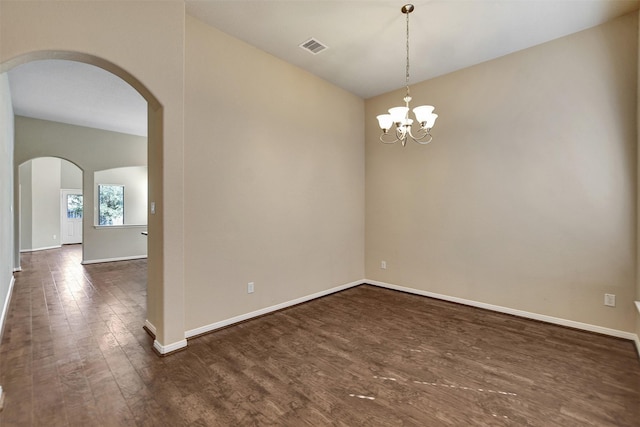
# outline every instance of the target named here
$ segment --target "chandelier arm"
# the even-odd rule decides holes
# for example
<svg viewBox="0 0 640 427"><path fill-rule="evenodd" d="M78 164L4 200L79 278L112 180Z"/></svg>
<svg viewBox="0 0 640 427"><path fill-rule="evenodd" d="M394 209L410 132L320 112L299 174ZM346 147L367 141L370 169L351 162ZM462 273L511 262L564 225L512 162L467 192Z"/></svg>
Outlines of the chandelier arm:
<svg viewBox="0 0 640 427"><path fill-rule="evenodd" d="M433 137L430 133L430 129L426 129L426 130L421 128L418 134L419 135L414 136L410 128L408 132L408 133L412 140L417 143L424 145L425 145L431 142ZM424 141L425 138L429 138L425 140Z"/></svg>
<svg viewBox="0 0 640 427"><path fill-rule="evenodd" d="M387 133L382 133L379 138L382 143L389 144L393 144L399 141L400 139L396 137L394 140L385 140L384 137L390 135Z"/></svg>
<svg viewBox="0 0 640 427"><path fill-rule="evenodd" d="M433 138L431 134L426 134L424 138L428 136L428 139L423 141L424 140L412 138L416 143L423 145L425 145L431 142Z"/></svg>

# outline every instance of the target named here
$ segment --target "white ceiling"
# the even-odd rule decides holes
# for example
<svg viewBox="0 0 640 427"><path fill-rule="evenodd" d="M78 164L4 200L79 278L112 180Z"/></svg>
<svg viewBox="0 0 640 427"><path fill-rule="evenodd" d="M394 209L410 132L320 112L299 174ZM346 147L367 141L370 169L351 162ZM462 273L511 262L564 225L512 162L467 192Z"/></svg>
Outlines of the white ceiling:
<svg viewBox="0 0 640 427"><path fill-rule="evenodd" d="M17 115L143 136L147 135L147 102L135 89L118 77L98 67L78 62L58 60L43 60L30 62L16 67L9 71L9 80L14 112Z"/></svg>
<svg viewBox="0 0 640 427"><path fill-rule="evenodd" d="M218 29L315 74L363 98L368 98L405 86L405 52L406 17L400 10L405 1L284 1L192 0L186 2L187 12ZM411 82L419 82L555 39L602 23L638 8L638 1L594 0L414 0L415 10L410 15ZM330 48L315 56L297 46L314 36Z"/></svg>
<svg viewBox="0 0 640 427"><path fill-rule="evenodd" d="M365 99L405 86L405 16L399 11L404 2L395 0L363 0L343 1L321 0L185 0L187 13L241 40L312 73ZM416 82L442 75L589 28L638 9L640 0L414 0L415 10L410 16L411 81ZM65 61L48 60L25 64L10 71L9 76L16 114L146 136L146 102L127 84L118 78L93 66ZM297 46L312 37L330 47L323 52L314 56Z"/></svg>

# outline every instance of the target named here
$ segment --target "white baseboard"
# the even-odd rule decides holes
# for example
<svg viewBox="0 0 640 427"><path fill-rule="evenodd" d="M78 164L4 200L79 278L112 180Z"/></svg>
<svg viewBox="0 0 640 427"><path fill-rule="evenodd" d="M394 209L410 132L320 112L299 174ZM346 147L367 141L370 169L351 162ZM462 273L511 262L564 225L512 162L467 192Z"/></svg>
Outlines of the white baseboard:
<svg viewBox="0 0 640 427"><path fill-rule="evenodd" d="M10 281L7 294L5 299L4 304L0 318L0 342L3 335L6 317L8 313L8 310L15 282L15 278L12 274Z"/></svg>
<svg viewBox="0 0 640 427"><path fill-rule="evenodd" d="M366 284L452 302L480 308L544 322L602 334L634 341L640 357L640 338L633 333L565 319L485 303L396 285L372 280L360 280L275 305L193 329L185 331L185 339L187 339L247 320L295 305L302 303L353 287ZM165 354L187 346L186 341L182 341L165 346L161 346L156 340L153 345L160 354ZM145 325L155 333L155 327L146 320Z"/></svg>
<svg viewBox="0 0 640 427"><path fill-rule="evenodd" d="M53 249L57 249L61 248L61 245L54 245L56 246L42 247L30 249L21 249L20 252L21 253L35 252L40 251Z"/></svg>
<svg viewBox="0 0 640 427"><path fill-rule="evenodd" d="M156 339L154 339L153 347L160 355L164 355L181 349L187 347L187 341L186 339L173 343L167 345L163 345ZM156 328L147 318L144 325L147 330L152 333L155 338L156 336Z"/></svg>
<svg viewBox="0 0 640 427"><path fill-rule="evenodd" d="M342 285L323 291L278 304L255 311L227 319L197 328L189 330L185 332L185 338L191 338L206 333L240 322L292 306L350 288L365 283L365 281L357 281Z"/></svg>
<svg viewBox="0 0 640 427"><path fill-rule="evenodd" d="M362 282L381 287L433 298L485 309L540 321L602 334L637 341L637 335L633 333L599 326L545 315L504 307L451 296L410 288L372 280L366 280Z"/></svg>
<svg viewBox="0 0 640 427"><path fill-rule="evenodd" d="M153 345L156 350L159 354L164 355L181 349L187 346L187 341L186 339L173 343L166 345L166 346L159 343L159 342L156 338Z"/></svg>
<svg viewBox="0 0 640 427"><path fill-rule="evenodd" d="M84 260L80 263L84 265L90 264L103 263L122 261L141 259L146 259L148 255L139 255L135 256L131 256L111 258L100 259L86 260Z"/></svg>
<svg viewBox="0 0 640 427"><path fill-rule="evenodd" d="M155 337L156 335L156 328L147 318L144 325L149 332L151 332Z"/></svg>

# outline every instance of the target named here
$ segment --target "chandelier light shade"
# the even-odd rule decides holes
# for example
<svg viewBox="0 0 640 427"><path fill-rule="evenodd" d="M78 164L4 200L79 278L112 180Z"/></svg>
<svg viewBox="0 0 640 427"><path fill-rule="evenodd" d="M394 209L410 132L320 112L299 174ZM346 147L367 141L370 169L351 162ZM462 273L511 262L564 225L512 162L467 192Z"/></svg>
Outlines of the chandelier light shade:
<svg viewBox="0 0 640 427"><path fill-rule="evenodd" d="M410 75L409 46L409 15L414 9L413 4L406 4L401 9L402 13L406 15L406 94L404 98L405 106L401 106L390 108L387 114L378 115L377 117L382 133L380 137L381 142L391 144L400 141L404 148L409 137L418 144L428 144L432 139L430 132L434 125L438 115L433 112L435 107L428 105L420 106L413 108L413 114L418 125L419 129L414 132L413 127L414 120L409 117L409 104L411 100L409 85ZM395 125L395 133L390 131Z"/></svg>

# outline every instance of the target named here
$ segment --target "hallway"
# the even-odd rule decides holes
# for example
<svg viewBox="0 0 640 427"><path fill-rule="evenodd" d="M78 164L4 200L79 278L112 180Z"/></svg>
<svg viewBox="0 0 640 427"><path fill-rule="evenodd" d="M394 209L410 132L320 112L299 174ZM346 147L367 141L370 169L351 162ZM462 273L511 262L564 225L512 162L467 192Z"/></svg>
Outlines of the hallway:
<svg viewBox="0 0 640 427"><path fill-rule="evenodd" d="M147 367L139 363L144 360L159 361L151 349L151 339L142 328L146 313L146 260L141 260L81 266L82 245L69 245L59 249L21 254L23 272L16 273L16 281L0 351L0 365L1 381L5 395L4 409L0 416L1 425L64 425L71 424L99 425L134 424L128 405L136 402L124 400L136 397L143 387L140 369Z"/></svg>

